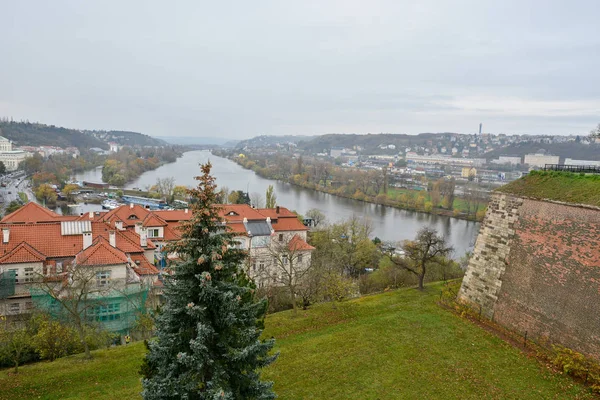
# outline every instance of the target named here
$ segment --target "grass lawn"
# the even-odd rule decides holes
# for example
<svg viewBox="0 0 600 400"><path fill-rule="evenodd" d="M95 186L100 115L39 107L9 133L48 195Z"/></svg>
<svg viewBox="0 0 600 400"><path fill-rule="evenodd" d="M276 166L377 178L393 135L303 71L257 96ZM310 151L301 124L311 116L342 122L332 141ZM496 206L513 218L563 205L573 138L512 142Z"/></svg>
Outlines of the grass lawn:
<svg viewBox="0 0 600 400"><path fill-rule="evenodd" d="M292 318L289 312L274 314L267 319L265 337L275 336L280 358L264 372L265 378L275 381L275 390L281 399L584 399L596 399L589 390L575 383L568 377L555 374L494 336L436 305L440 285L429 285L425 294L409 288L341 303L335 310L331 304L321 304ZM136 399L142 387L137 373L144 351L143 343L136 343L129 346L95 352L95 360L85 362L79 356L25 366L17 376L9 375L10 370L0 371L0 399Z"/></svg>
<svg viewBox="0 0 600 400"><path fill-rule="evenodd" d="M27 194L24 192L18 192L18 195L21 200L23 203L27 203L29 200Z"/></svg>
<svg viewBox="0 0 600 400"><path fill-rule="evenodd" d="M551 171L534 171L522 178L499 188L497 191L512 194L540 199L547 199L572 203L588 204L595 206L600 206L600 175L582 175L574 173Z"/></svg>

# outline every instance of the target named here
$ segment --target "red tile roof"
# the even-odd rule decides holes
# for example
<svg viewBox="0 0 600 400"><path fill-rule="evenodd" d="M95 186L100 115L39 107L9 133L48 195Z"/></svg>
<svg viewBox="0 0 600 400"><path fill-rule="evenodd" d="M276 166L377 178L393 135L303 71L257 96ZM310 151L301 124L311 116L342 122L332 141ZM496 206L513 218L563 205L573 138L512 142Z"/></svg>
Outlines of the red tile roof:
<svg viewBox="0 0 600 400"><path fill-rule="evenodd" d="M146 257L140 254L130 256L135 265L133 268L135 272L139 275L158 275L159 273L158 269L147 260Z"/></svg>
<svg viewBox="0 0 600 400"><path fill-rule="evenodd" d="M100 237L95 240L91 246L76 255L76 264L89 266L112 265L124 264L128 262L128 258L124 252L110 245L108 241L102 237Z"/></svg>
<svg viewBox="0 0 600 400"><path fill-rule="evenodd" d="M191 219L192 213L189 209L187 213L185 210L158 210L153 212L154 214L160 217L164 220L168 222L183 221Z"/></svg>
<svg viewBox="0 0 600 400"><path fill-rule="evenodd" d="M288 246L289 250L292 251L306 250L311 251L315 249L314 247L310 245L305 241L298 235L294 235L294 237L289 241Z"/></svg>
<svg viewBox="0 0 600 400"><path fill-rule="evenodd" d="M71 257L75 256L83 248L83 239L82 235L61 235L61 223L42 223L38 224L1 224L0 227L9 229L9 243L0 242L0 254L6 254L17 246L22 242L25 242L38 251L50 258Z"/></svg>
<svg viewBox="0 0 600 400"><path fill-rule="evenodd" d="M5 223L27 223L50 222L68 220L74 220L78 218L78 216L62 216L57 214L52 211L33 202L29 202L22 207L10 214L4 217L0 222Z"/></svg>
<svg viewBox="0 0 600 400"><path fill-rule="evenodd" d="M22 242L12 250L0 258L0 264L13 264L20 263L39 262L43 262L47 257L38 251L25 242Z"/></svg>
<svg viewBox="0 0 600 400"><path fill-rule="evenodd" d="M104 221L110 221L114 226L114 221L118 220L123 221L123 227L135 226L135 222L142 222L148 215L151 211L146 209L139 205L133 205L133 207L128 205L124 205L117 208L108 212L104 217Z"/></svg>
<svg viewBox="0 0 600 400"><path fill-rule="evenodd" d="M147 216L143 221L143 226L148 227L156 227L165 226L168 224L165 220L158 216L153 212L152 212L147 215Z"/></svg>
<svg viewBox="0 0 600 400"><path fill-rule="evenodd" d="M306 231L309 229L303 223L299 221L295 214L294 217L287 217L279 218L276 220L271 220L271 225L275 231Z"/></svg>
<svg viewBox="0 0 600 400"><path fill-rule="evenodd" d="M226 221L231 222L241 222L245 217L249 220L264 220L266 217L253 208L246 204L228 204L224 205L217 205L218 209L218 215L225 218Z"/></svg>
<svg viewBox="0 0 600 400"><path fill-rule="evenodd" d="M295 214L288 209L284 207L278 207L279 209L279 213L277 213L277 208L259 208L255 210L259 212L259 213L266 217L270 217L272 220L281 217L292 217L297 218L296 214Z"/></svg>

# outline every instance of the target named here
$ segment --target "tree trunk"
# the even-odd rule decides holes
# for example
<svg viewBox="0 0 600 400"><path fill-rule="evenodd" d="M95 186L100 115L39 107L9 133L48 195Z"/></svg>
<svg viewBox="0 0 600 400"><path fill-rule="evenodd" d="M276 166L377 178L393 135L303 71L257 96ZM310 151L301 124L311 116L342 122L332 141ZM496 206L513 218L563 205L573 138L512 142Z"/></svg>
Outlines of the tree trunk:
<svg viewBox="0 0 600 400"><path fill-rule="evenodd" d="M85 357L86 359L90 359L92 358L88 343L85 339L85 333L82 326L77 326L77 331L81 342L84 348Z"/></svg>
<svg viewBox="0 0 600 400"><path fill-rule="evenodd" d="M290 292L293 309L293 315L296 316L297 314L297 308L295 296L295 291L293 286L291 284L290 287Z"/></svg>

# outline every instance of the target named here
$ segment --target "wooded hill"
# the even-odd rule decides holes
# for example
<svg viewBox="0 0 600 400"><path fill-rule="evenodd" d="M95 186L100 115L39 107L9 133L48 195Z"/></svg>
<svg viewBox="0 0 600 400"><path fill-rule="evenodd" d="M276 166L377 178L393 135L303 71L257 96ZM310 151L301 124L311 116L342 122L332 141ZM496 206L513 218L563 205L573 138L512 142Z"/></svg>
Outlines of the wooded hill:
<svg viewBox="0 0 600 400"><path fill-rule="evenodd" d="M510 145L487 153L483 156L488 159L497 159L500 155L513 156L518 156L522 157L527 154L537 153L542 150L547 154L560 156L560 161L564 162L565 158L570 158L582 160L600 160L600 144L590 144L588 145L575 142L568 142L566 143L541 144L539 143L521 143Z"/></svg>
<svg viewBox="0 0 600 400"><path fill-rule="evenodd" d="M76 147L80 149L99 148L106 150L109 148L108 142L114 142L120 145L135 147L154 146L164 146L168 144L164 141L138 132L122 131L97 131L72 129L37 123L8 121L6 120L0 120L0 135L5 137L12 141L17 145L34 146L41 146Z"/></svg>
<svg viewBox="0 0 600 400"><path fill-rule="evenodd" d="M56 146L64 148L69 147L76 147L80 149L87 149L95 147L101 148L106 150L109 148L108 144L98 139L92 135L78 130L37 123L23 122L17 122L0 120L0 135L12 141L17 145L21 146Z"/></svg>

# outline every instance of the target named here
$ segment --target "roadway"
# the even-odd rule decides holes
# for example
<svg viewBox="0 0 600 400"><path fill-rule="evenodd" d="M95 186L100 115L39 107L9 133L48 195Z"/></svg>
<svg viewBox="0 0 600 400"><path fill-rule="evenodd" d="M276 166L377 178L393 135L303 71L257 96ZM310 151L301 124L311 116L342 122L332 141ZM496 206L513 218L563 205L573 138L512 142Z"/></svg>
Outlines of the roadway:
<svg viewBox="0 0 600 400"><path fill-rule="evenodd" d="M29 180L28 180L23 172L15 172L3 176L0 181L7 186L0 188L0 197L2 212L4 212L5 207L12 201L22 201L17 193L22 192L27 194L29 201L35 201L35 197L31 189Z"/></svg>

